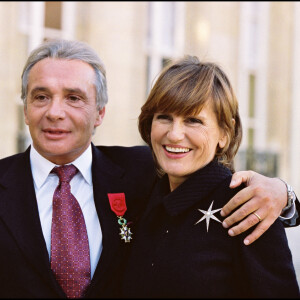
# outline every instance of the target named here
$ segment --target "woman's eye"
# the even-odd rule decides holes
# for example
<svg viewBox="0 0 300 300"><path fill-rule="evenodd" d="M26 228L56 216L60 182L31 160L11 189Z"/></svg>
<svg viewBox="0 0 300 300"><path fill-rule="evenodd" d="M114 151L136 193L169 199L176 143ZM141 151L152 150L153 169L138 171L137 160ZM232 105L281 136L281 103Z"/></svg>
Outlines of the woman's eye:
<svg viewBox="0 0 300 300"><path fill-rule="evenodd" d="M156 116L156 119L161 120L169 120L172 118L168 115L164 114L160 114Z"/></svg>
<svg viewBox="0 0 300 300"><path fill-rule="evenodd" d="M187 119L187 122L193 124L203 124L202 120L201 120L197 118L195 118L191 117Z"/></svg>

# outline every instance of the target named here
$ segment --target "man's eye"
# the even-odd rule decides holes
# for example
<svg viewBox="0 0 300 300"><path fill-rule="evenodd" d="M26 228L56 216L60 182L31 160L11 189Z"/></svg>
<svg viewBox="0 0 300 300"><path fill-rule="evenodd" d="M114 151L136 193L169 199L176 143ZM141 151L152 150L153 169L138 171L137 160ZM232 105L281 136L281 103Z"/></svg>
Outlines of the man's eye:
<svg viewBox="0 0 300 300"><path fill-rule="evenodd" d="M73 102L79 101L80 99L80 97L71 95L67 97L69 98L68 99L72 101Z"/></svg>
<svg viewBox="0 0 300 300"><path fill-rule="evenodd" d="M43 101L46 100L46 96L44 95L37 95L33 98L39 101Z"/></svg>

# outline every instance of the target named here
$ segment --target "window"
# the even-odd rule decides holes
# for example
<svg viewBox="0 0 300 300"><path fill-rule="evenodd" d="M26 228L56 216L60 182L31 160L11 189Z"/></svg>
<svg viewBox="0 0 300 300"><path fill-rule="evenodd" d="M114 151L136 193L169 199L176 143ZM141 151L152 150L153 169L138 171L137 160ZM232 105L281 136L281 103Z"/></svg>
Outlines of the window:
<svg viewBox="0 0 300 300"><path fill-rule="evenodd" d="M45 18L44 27L46 28L50 28L60 30L62 29L62 2L45 2L45 9L44 7Z"/></svg>
<svg viewBox="0 0 300 300"><path fill-rule="evenodd" d="M266 136L267 128L267 74L269 27L269 3L265 2L240 2L241 11L240 12L240 52L238 94L240 110L243 126L243 138L241 147L236 158L238 169L251 169L263 174L270 176L276 176L278 155L267 147L267 140Z"/></svg>
<svg viewBox="0 0 300 300"><path fill-rule="evenodd" d="M146 93L148 94L155 79L165 64L167 62L177 56L182 55L183 41L183 33L182 29L184 18L184 2L154 2L148 2L148 17L147 40L147 89Z"/></svg>

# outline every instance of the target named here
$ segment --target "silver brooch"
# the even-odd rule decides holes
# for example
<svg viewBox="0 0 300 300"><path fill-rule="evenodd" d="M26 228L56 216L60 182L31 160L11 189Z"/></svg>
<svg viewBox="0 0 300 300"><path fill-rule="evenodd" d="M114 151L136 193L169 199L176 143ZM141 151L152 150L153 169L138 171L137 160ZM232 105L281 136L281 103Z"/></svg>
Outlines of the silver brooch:
<svg viewBox="0 0 300 300"><path fill-rule="evenodd" d="M199 223L200 222L205 219L206 219L207 232L208 232L209 224L211 218L221 223L221 222L218 218L214 216L214 212L215 213L221 210L222 208L214 210L212 210L213 202L214 202L213 200L208 210L207 211L199 209L197 209L205 215L194 224L195 225Z"/></svg>

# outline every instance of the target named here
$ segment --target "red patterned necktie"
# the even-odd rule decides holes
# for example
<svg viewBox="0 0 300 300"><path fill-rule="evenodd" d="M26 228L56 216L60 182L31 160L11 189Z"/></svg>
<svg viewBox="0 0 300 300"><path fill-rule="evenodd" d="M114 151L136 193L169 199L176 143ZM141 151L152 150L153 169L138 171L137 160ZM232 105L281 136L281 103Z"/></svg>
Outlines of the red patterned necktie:
<svg viewBox="0 0 300 300"><path fill-rule="evenodd" d="M75 197L71 194L70 181L78 171L74 165L65 165L60 167L56 167L51 171L59 176L59 184L56 189L53 196L53 210L51 236L51 268L54 273L57 280L66 294L68 298L78 298L83 297L86 290L90 282L90 260L88 238L84 218L80 207Z"/></svg>

